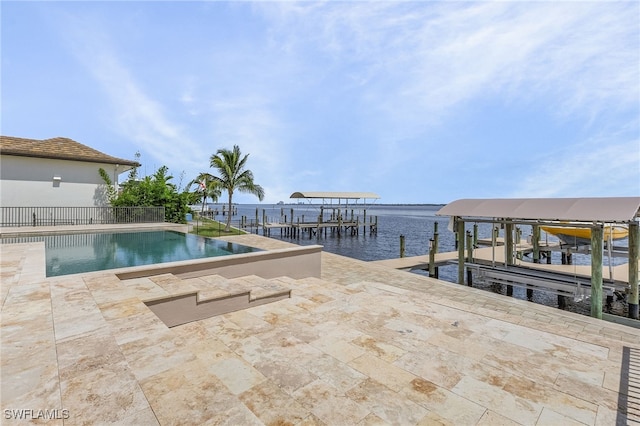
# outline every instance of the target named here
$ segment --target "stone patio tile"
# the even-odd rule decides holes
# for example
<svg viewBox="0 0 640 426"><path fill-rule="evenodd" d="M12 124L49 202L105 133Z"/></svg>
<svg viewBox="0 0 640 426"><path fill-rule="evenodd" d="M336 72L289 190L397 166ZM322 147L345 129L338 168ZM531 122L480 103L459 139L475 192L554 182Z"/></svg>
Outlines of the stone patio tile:
<svg viewBox="0 0 640 426"><path fill-rule="evenodd" d="M392 362L400 358L408 352L381 339L377 339L371 336L363 335L352 340L351 343L362 348L368 353L387 362Z"/></svg>
<svg viewBox="0 0 640 426"><path fill-rule="evenodd" d="M416 376L421 377L434 383L446 389L450 389L454 387L464 375L462 370L466 364L465 358L443 348L426 344L421 352L409 352L401 358L392 363L398 368L411 373Z"/></svg>
<svg viewBox="0 0 640 426"><path fill-rule="evenodd" d="M521 426L521 423L512 420L499 414L494 411L490 410L486 410L484 414L476 426Z"/></svg>
<svg viewBox="0 0 640 426"><path fill-rule="evenodd" d="M58 341L56 347L57 353L57 357L60 380L64 381L87 373L97 369L110 369L114 368L119 369L118 365L125 361L124 356L115 340L111 334L107 332L105 327L105 333L89 333L76 337Z"/></svg>
<svg viewBox="0 0 640 426"><path fill-rule="evenodd" d="M15 285L7 289L7 296L3 304L12 304L29 302L33 302L39 300L43 300L50 301L51 294L50 291L50 286L48 282L36 282L32 284Z"/></svg>
<svg viewBox="0 0 640 426"><path fill-rule="evenodd" d="M266 377L250 364L235 356L233 357L223 357L215 362L207 366L209 372L213 373L234 395L238 395L265 381Z"/></svg>
<svg viewBox="0 0 640 426"><path fill-rule="evenodd" d="M320 380L316 380L295 391L292 396L304 407L308 409L323 423L329 425L338 425L357 424L365 419L371 412L367 409L328 384Z"/></svg>
<svg viewBox="0 0 640 426"><path fill-rule="evenodd" d="M318 379L316 375L310 372L306 369L300 367L294 363L291 363L288 358L284 358L278 361L261 361L254 364L254 367L267 378L276 384L288 394L291 395L298 389Z"/></svg>
<svg viewBox="0 0 640 426"><path fill-rule="evenodd" d="M47 299L40 299L29 302L15 303L5 303L2 307L2 326L7 326L18 323L31 329L37 329L43 327L49 328L51 324L51 301Z"/></svg>
<svg viewBox="0 0 640 426"><path fill-rule="evenodd" d="M429 381L422 378L416 378L406 387L400 390L401 395L422 406L431 412L437 414L438 418L456 425L467 425L476 424L481 418L485 412L486 408L468 399L462 397Z"/></svg>
<svg viewBox="0 0 640 426"><path fill-rule="evenodd" d="M19 410L23 409L40 410L51 410L66 408L62 405L57 367L54 362L40 362L35 365L31 364L26 364L7 366L3 360L1 375L1 407L5 421L4 410Z"/></svg>
<svg viewBox="0 0 640 426"><path fill-rule="evenodd" d="M351 389L346 395L389 424L417 424L428 414L428 410L385 386L372 379L363 381L357 386Z"/></svg>
<svg viewBox="0 0 640 426"><path fill-rule="evenodd" d="M300 318L300 321L295 322L290 324L286 327L286 332L300 341L305 343L309 343L318 339L323 333L323 327L315 324L310 325L306 323L305 318ZM275 329L274 331L269 334L279 334Z"/></svg>
<svg viewBox="0 0 640 426"><path fill-rule="evenodd" d="M622 374L625 374L628 376L629 372L627 371L624 373L622 372L622 368L620 364L616 365L608 365L604 367L604 379L602 385L603 388L616 392L619 392L622 378Z"/></svg>
<svg viewBox="0 0 640 426"><path fill-rule="evenodd" d="M629 419L626 413L619 412L618 410L602 406L599 406L596 420L594 424L596 426L623 425L634 425L640 424L640 419ZM635 420L635 423L632 422Z"/></svg>
<svg viewBox="0 0 640 426"><path fill-rule="evenodd" d="M167 332L166 334L149 336L149 337L132 341L120 346L131 369L138 380L142 380L146 378L171 368L176 365L194 360L196 357L189 349L184 346L184 342L179 339L173 339L171 333Z"/></svg>
<svg viewBox="0 0 640 426"><path fill-rule="evenodd" d="M579 422L569 417L567 417L550 409L545 407L542 412L536 423L536 426L554 426L558 425L569 426L580 426L585 424L585 423ZM592 423L586 423L588 424L594 424Z"/></svg>
<svg viewBox="0 0 640 426"><path fill-rule="evenodd" d="M480 381L465 375L456 385L451 391L462 397L472 400L481 405L503 416L523 425L534 425L541 413L543 405L514 395L502 389Z"/></svg>
<svg viewBox="0 0 640 426"><path fill-rule="evenodd" d="M249 337L255 335L252 330L243 328L231 321L227 319L225 315L213 317L200 321L211 334L217 336L224 343L229 346L235 342Z"/></svg>
<svg viewBox="0 0 640 426"><path fill-rule="evenodd" d="M133 425L156 426L161 426L151 408L147 408L123 417L120 423L124 425Z"/></svg>
<svg viewBox="0 0 640 426"><path fill-rule="evenodd" d="M575 357L587 357L590 359L606 359L608 354L608 348L583 342L579 345L576 345L576 340L541 331L523 327L522 329L509 332L502 340L539 352L553 353L555 351L560 351L565 352Z"/></svg>
<svg viewBox="0 0 640 426"><path fill-rule="evenodd" d="M366 350L361 347L333 336L329 336L323 335L323 336L311 342L310 345L335 358L343 362L347 363L364 354Z"/></svg>
<svg viewBox="0 0 640 426"><path fill-rule="evenodd" d="M197 288L184 281L172 274L163 274L150 277L150 280L165 290L169 294L175 294L182 293L190 291L197 291Z"/></svg>
<svg viewBox="0 0 640 426"><path fill-rule="evenodd" d="M279 361L283 359L295 359L298 366L313 362L321 356L322 352L311 345L293 335L290 331L288 327L283 327L268 333L258 334L257 336L262 342L263 352L262 352L264 359Z"/></svg>
<svg viewBox="0 0 640 426"><path fill-rule="evenodd" d="M167 326L152 312L149 310L134 316L119 318L111 318L106 322L117 343L121 345L134 341L147 336L164 333L168 330Z"/></svg>
<svg viewBox="0 0 640 426"><path fill-rule="evenodd" d="M226 349L227 352L234 353L243 358L247 362L253 365L258 362L269 359L275 359L278 357L273 355L269 348L265 348L264 342L257 337L252 336L230 343L228 346L220 341L220 342ZM221 347L220 352L225 353Z"/></svg>
<svg viewBox="0 0 640 426"><path fill-rule="evenodd" d="M600 407L605 407L614 411L618 409L618 393L602 387L596 384L585 382L575 377L570 376L566 374L559 374L557 379L553 384L554 388L562 392L572 396L597 405Z"/></svg>
<svg viewBox="0 0 640 426"><path fill-rule="evenodd" d="M136 379L129 369L126 362L118 363L117 368L107 369L96 369L60 382L63 407L68 407L70 411L69 424L90 424L123 422L124 419L149 407L147 400L141 390Z"/></svg>
<svg viewBox="0 0 640 426"><path fill-rule="evenodd" d="M514 395L530 401L542 404L547 408L554 413L580 423L587 424L593 424L596 418L597 406L594 404L554 389L552 383L545 383L541 384L522 377L512 376L502 389Z"/></svg>
<svg viewBox="0 0 640 426"><path fill-rule="evenodd" d="M512 373L504 369L479 361L469 358L462 359L461 371L463 374L497 387L504 387L509 380L513 377Z"/></svg>
<svg viewBox="0 0 640 426"><path fill-rule="evenodd" d="M308 419L311 414L309 410L305 408L289 395L284 392L276 385L268 381L263 381L240 394L239 398L253 413L257 417L266 425L276 425L299 424Z"/></svg>
<svg viewBox="0 0 640 426"><path fill-rule="evenodd" d="M56 339L61 340L91 332L92 331L103 327L107 325L105 320L99 311L70 317L63 316L62 318L56 314L54 309L54 324Z"/></svg>
<svg viewBox="0 0 640 426"><path fill-rule="evenodd" d="M168 295L167 291L162 288L146 277L141 278L122 280L121 284L131 290L133 295L141 300L147 300Z"/></svg>
<svg viewBox="0 0 640 426"><path fill-rule="evenodd" d="M325 354L313 358L307 362L301 362L300 366L307 369L312 373L319 377L319 379L326 382L341 392L345 392L364 381L367 377L345 363Z"/></svg>
<svg viewBox="0 0 640 426"><path fill-rule="evenodd" d="M177 364L172 368L142 380L140 385L160 424L192 424L259 425L263 424L215 375L207 371L206 365L198 360Z"/></svg>
<svg viewBox="0 0 640 426"><path fill-rule="evenodd" d="M410 382L416 378L416 375L412 374L403 368L392 363L387 362L369 354L364 354L347 364L360 372L395 391L398 391L407 386Z"/></svg>
<svg viewBox="0 0 640 426"><path fill-rule="evenodd" d="M372 413L368 414L365 418L356 424L359 426L386 426L390 424L388 423L376 415ZM434 424L436 423L431 423Z"/></svg>
<svg viewBox="0 0 640 426"><path fill-rule="evenodd" d="M101 304L105 302L125 299L134 297L130 289L122 285L122 283L116 275L107 271L84 275L83 280L86 286L91 292L97 304Z"/></svg>
<svg viewBox="0 0 640 426"><path fill-rule="evenodd" d="M518 376L526 377L539 382L546 382L553 383L556 379L558 374L562 371L561 366L566 365L561 359L555 359L551 356L542 353L538 353L524 347L505 342L499 342L494 344L493 351L487 354L483 357L482 362L509 373Z"/></svg>
<svg viewBox="0 0 640 426"><path fill-rule="evenodd" d="M138 297L126 299L106 302L98 305L99 308L103 316L107 321L115 319L133 317L131 316L148 313L149 309Z"/></svg>
<svg viewBox="0 0 640 426"><path fill-rule="evenodd" d="M273 325L267 322L262 318L253 314L252 309L247 310L243 310L229 313L225 315L225 319L235 324L240 328L247 328L259 333L269 332L273 330Z"/></svg>
<svg viewBox="0 0 640 426"><path fill-rule="evenodd" d="M461 327L452 327L448 330L434 334L426 341L431 345L445 348L450 351L462 357L479 361L487 354L493 350L491 343L493 339L489 337L483 336Z"/></svg>

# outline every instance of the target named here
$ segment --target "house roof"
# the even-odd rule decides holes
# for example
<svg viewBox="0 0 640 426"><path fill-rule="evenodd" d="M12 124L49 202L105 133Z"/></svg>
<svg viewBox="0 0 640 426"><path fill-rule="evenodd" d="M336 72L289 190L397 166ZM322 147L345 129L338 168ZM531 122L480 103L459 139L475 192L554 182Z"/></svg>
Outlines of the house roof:
<svg viewBox="0 0 640 426"><path fill-rule="evenodd" d="M590 198L560 198L500 199L460 199L448 204L439 210L435 215L484 218L502 218L532 220L591 222L595 221L610 222L626 222L634 220L640 215L640 197L592 197Z"/></svg>
<svg viewBox="0 0 640 426"><path fill-rule="evenodd" d="M3 155L9 155L27 157L55 159L74 161L79 161L121 165L126 166L137 167L141 166L138 162L119 158L108 155L71 139L67 138L59 137L41 140L22 138L7 136L0 136L0 153Z"/></svg>
<svg viewBox="0 0 640 426"><path fill-rule="evenodd" d="M377 199L381 198L376 194L371 192L310 192L307 191L303 192L295 192L289 197L292 198L323 199Z"/></svg>

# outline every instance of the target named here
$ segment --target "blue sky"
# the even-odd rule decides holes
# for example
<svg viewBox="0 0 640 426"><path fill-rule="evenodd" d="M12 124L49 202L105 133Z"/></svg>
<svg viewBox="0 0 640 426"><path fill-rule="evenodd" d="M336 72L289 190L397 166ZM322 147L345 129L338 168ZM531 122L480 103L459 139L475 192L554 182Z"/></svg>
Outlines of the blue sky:
<svg viewBox="0 0 640 426"><path fill-rule="evenodd" d="M382 196L378 203L446 203L460 198L640 196L640 2L377 2L1 2L2 35L1 132L5 135L40 139L65 136L117 157L132 159L139 150L146 174L166 164L177 183L186 182L209 168L209 158L217 149L238 146L249 155L248 167L266 191L265 203L287 202L294 191L372 191ZM244 203L258 202L254 196L236 195L233 200Z"/></svg>

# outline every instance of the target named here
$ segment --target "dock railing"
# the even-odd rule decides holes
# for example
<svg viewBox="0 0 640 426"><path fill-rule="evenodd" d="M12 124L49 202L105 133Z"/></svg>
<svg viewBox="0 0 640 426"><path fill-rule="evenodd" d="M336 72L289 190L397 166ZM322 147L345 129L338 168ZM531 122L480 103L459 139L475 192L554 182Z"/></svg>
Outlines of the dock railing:
<svg viewBox="0 0 640 426"><path fill-rule="evenodd" d="M78 225L101 224L144 223L160 223L165 221L165 207L141 207L137 206L123 207L107 207L1 207L1 226L5 227Z"/></svg>

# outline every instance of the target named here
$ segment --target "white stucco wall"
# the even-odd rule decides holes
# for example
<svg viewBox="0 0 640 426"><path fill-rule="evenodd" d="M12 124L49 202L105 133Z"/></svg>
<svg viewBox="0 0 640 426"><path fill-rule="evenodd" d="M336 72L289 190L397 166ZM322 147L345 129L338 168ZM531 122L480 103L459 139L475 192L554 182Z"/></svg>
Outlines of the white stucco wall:
<svg viewBox="0 0 640 426"><path fill-rule="evenodd" d="M99 168L105 169L113 181L117 180L116 165L85 162L0 155L0 204L4 207L85 207L102 206L108 204L105 191L106 187L99 174ZM120 166L118 170L121 174L125 166ZM58 181L54 180L54 176L62 178Z"/></svg>

